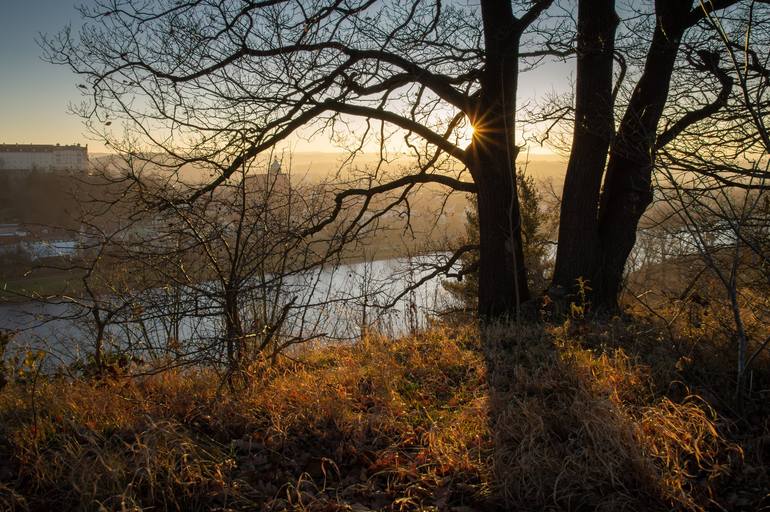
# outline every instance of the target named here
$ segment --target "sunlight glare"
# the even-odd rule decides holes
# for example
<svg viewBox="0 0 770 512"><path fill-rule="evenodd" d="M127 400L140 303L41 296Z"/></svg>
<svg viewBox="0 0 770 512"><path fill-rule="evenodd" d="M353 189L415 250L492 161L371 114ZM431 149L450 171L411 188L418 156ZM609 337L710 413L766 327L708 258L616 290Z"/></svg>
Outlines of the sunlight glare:
<svg viewBox="0 0 770 512"><path fill-rule="evenodd" d="M466 121L462 126L458 132L459 142L464 146L470 144L472 140L475 133L475 128L471 122L467 118Z"/></svg>

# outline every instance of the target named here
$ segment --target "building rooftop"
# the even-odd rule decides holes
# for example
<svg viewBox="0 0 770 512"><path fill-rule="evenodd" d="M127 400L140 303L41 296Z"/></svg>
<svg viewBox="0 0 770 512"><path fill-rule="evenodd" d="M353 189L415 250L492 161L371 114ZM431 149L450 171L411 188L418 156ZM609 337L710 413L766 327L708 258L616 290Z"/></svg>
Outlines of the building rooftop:
<svg viewBox="0 0 770 512"><path fill-rule="evenodd" d="M79 144L68 145L52 144L0 144L0 152L43 152L66 151L87 151L87 145L83 146Z"/></svg>

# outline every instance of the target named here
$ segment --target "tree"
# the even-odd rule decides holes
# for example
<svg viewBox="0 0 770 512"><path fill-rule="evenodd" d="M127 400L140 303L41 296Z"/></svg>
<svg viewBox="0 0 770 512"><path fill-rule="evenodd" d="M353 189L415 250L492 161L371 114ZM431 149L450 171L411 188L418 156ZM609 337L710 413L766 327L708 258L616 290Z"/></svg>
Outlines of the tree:
<svg viewBox="0 0 770 512"><path fill-rule="evenodd" d="M718 284L713 289L722 289L727 300L727 310L731 313L733 325L729 337L736 341L736 397L740 403L746 392L747 375L752 363L770 343L766 333L770 318L766 299L770 277L767 266L768 258L766 243L770 226L768 188L769 172L763 176L749 177L743 181L743 187L715 185L715 179L706 175L676 176L671 168L666 168L660 174L661 201L668 205L674 220L667 233L669 240L683 248L684 257L697 255L708 273ZM747 328L747 316L758 329ZM717 301L719 293L714 293L710 300Z"/></svg>
<svg viewBox="0 0 770 512"><path fill-rule="evenodd" d="M652 174L658 153L694 124L723 109L725 82L712 56L717 32L708 22L712 14L755 7L760 0L656 0L653 12L633 12L634 5L624 7L621 26L614 0L579 0L576 35L570 27L572 6L565 6L563 18L549 10L555 0L515 1L481 0L478 6L417 1L331 0L312 2L293 0L239 1L192 0L187 2L99 0L82 11L87 23L77 36L68 29L44 43L49 61L68 65L88 83L80 85L90 99L81 111L94 132L118 150L149 160L172 172L192 163L210 173L210 179L184 200L191 203L227 181L242 165L290 137L324 134L348 145L352 156L368 148L377 147L383 164L393 157L396 141L411 157L407 172L395 177L375 166L366 186L339 190L327 215L302 233L311 236L338 220L351 201L368 209L376 196L402 190L393 205L406 203L414 186L429 183L477 195L479 227L479 314L484 319L518 314L518 306L530 298L523 251L515 162L520 150L516 138L519 61L576 56L577 70L573 131L573 141L563 195L562 215L552 294L570 293L579 278L588 279L594 292L592 302L599 308L615 311L626 260L635 242L639 220L652 199ZM703 83L718 83L717 89L673 103L668 100L683 97L674 75L684 69L695 70ZM119 120L129 136L114 136L109 126ZM474 127L469 141L463 139L468 126Z"/></svg>
<svg viewBox="0 0 770 512"><path fill-rule="evenodd" d="M337 194L337 208L304 235L319 231L339 216L345 198L367 197L424 183L437 183L460 191L477 193L480 234L479 307L482 316L491 317L515 313L519 304L531 297L526 282L514 165L519 151L515 138L519 48L522 35L553 1L522 2L516 11L510 2L483 0L478 8L432 2L376 2L372 0L307 2L273 0L257 2L198 0L181 3L161 0L141 3L110 0L82 10L87 23L78 36L67 30L45 42L49 61L71 66L88 84L81 84L91 99L83 113L98 133L118 150L130 151L107 127L117 120L127 124L132 135L147 144L143 153L164 153L163 167L177 169L192 162L211 171L213 178L188 198L191 202L225 182L247 161L301 130L334 131L352 122L357 150L366 146L373 134L384 158L396 129L417 163L407 175L360 190L347 190ZM469 123L474 129L471 142L462 148L462 132ZM461 170L446 174L440 170L451 159L460 163ZM233 152L235 141L249 141L245 152ZM468 169L473 182L462 179Z"/></svg>
<svg viewBox="0 0 770 512"><path fill-rule="evenodd" d="M540 294L545 290L552 262L549 257L548 248L551 225L554 219L548 210L541 193L533 176L519 170L516 177L519 200L521 207L521 224L524 261L527 272L527 283L530 289ZM457 281L451 280L444 281L442 285L461 303L463 310L475 313L477 309L478 291L478 275L479 259L478 255L479 229L478 216L475 210L466 210L466 235L463 243L467 246L476 249L463 254L460 259L461 267L457 273Z"/></svg>
<svg viewBox="0 0 770 512"><path fill-rule="evenodd" d="M608 150L614 133L613 102L613 68L615 33L619 19L615 13L614 0L587 1L579 1L577 36L577 62L572 147L566 172L561 206L557 252L553 279L554 287L572 291L578 277L593 277L600 248L596 209Z"/></svg>
<svg viewBox="0 0 770 512"><path fill-rule="evenodd" d="M134 229L135 235L121 244L121 251L128 260L144 263L145 271L156 276L157 286L178 292L183 298L182 317L207 317L214 322L212 359L224 366L226 380L231 387L248 378L248 367L261 358L268 358L302 338L286 331L294 309L315 291L313 282L302 282L303 297L297 295L298 282L292 287L286 278L297 269L304 269L314 256L297 232L299 219L306 218L313 194L301 188L292 189L287 175L279 172L248 173L246 165L229 180L191 204L177 204L175 194L184 194L184 188L171 193L164 187L147 194L138 205L140 212L148 204L165 202L167 207L160 223L156 213L139 218L142 229ZM163 309L165 300L151 301L145 294L142 303L157 303L156 309ZM177 332L169 337L179 342L181 337Z"/></svg>
<svg viewBox="0 0 770 512"><path fill-rule="evenodd" d="M677 153L677 141L700 123L726 111L726 115L749 120L753 117L727 100L737 92L731 87L736 79L719 66L720 55L725 55L725 48L719 48L719 31L714 29L712 18L717 12L728 12L734 29L748 33L758 24L759 16L741 20L740 11L758 9L761 2L715 1L694 3L690 0L656 1L654 7L654 25L648 48L641 58L633 56L640 43L624 52L615 51L612 44L616 15L613 1L584 1L580 2L577 44L577 80L575 95L573 144L564 189L556 266L552 290L558 296L573 289L578 278L588 278L594 290L592 301L597 308L616 310L625 264L634 245L639 221L653 199L653 173L658 155L665 151ZM638 78L624 105L620 102L618 93L633 64L638 72ZM612 57L621 63L618 81L613 88ZM615 127L614 112L621 114L619 124ZM676 80L680 74L691 80ZM732 144L722 137L721 143Z"/></svg>
<svg viewBox="0 0 770 512"><path fill-rule="evenodd" d="M699 52L699 67L707 69L722 83L722 92L711 106L709 119L701 118L694 122L698 136L685 134L678 142L663 147L657 180L658 196L669 208L677 226L669 235L701 259L705 267L725 293L733 323L731 338L735 339L737 348L736 395L739 406L747 390L747 377L752 364L770 342L765 331L770 320L765 299L770 278L767 241L770 228L770 160L770 132L766 124L766 113L770 103L770 67L767 63L767 45L770 27L752 5L724 20L708 13L707 21L716 31L724 60L715 52ZM760 326L759 334L748 327L747 317Z"/></svg>
<svg viewBox="0 0 770 512"><path fill-rule="evenodd" d="M276 158L271 163L256 158L216 188L189 204L179 200L189 194L189 184L145 170L144 175L130 175L138 169L129 161L120 169L116 159L98 175L102 187L88 215L82 217L93 256L85 258L84 297L73 294L65 300L83 308L101 333L110 326L117 336L116 349L151 360L154 366L201 364L222 370L224 380L231 389L248 381L255 363L275 357L290 346L314 339L327 317L325 307L331 300L321 276L334 271L337 229L334 225L312 240L301 235L307 225L313 225L315 213L324 203L324 189L291 182ZM117 198L107 194L110 187L127 181L137 186L128 190L119 185ZM99 363L103 342L99 339L95 352ZM331 325L322 326L329 338L335 334ZM121 269L119 284L114 269Z"/></svg>

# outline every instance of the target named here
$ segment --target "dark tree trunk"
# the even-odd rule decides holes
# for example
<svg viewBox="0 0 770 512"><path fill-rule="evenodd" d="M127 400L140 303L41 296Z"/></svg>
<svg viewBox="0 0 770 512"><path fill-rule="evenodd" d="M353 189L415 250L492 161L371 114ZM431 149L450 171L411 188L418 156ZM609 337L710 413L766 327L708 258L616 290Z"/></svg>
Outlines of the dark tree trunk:
<svg viewBox="0 0 770 512"><path fill-rule="evenodd" d="M239 366L243 358L243 331L240 316L238 294L236 289L226 289L224 297L225 301L225 331L227 347L228 362L231 371L236 370Z"/></svg>
<svg viewBox="0 0 770 512"><path fill-rule="evenodd" d="M481 93L471 117L475 130L473 140L468 150L470 169L477 187L480 244L479 275L479 317L485 320L516 316L520 304L529 299L523 256L520 216L515 177L515 162L518 151L514 137L518 60L519 29L509 1L483 0L481 4L484 29L486 63L481 79Z"/></svg>
<svg viewBox="0 0 770 512"><path fill-rule="evenodd" d="M554 297L559 297L573 290L579 277L590 279L595 273L599 248L598 206L600 189L607 154L614 131L613 102L613 56L615 32L618 22L613 0L580 0L578 12L576 99L572 148L566 174L560 215L559 240L551 292Z"/></svg>
<svg viewBox="0 0 770 512"><path fill-rule="evenodd" d="M521 225L512 160L501 158L499 153L480 151L477 162L483 178L477 181L478 191L477 197L478 209L480 254L479 263L479 317L488 320L506 317L514 319L521 303L529 299L521 238Z"/></svg>
<svg viewBox="0 0 770 512"><path fill-rule="evenodd" d="M640 218L653 199L651 183L657 127L668 95L670 82L681 38L686 27L686 18L691 6L691 0L657 0L656 5L657 22L643 72L634 91L611 148L599 213L599 226L600 248L599 266L593 280L594 285L593 302L596 307L607 310L616 310L625 264L636 240L636 232Z"/></svg>
<svg viewBox="0 0 770 512"><path fill-rule="evenodd" d="M107 326L112 316L113 315L108 314L103 317L99 308L95 303L91 311L91 312L96 328L94 343L94 362L96 375L101 376L104 372L105 368L104 353L104 341L105 339Z"/></svg>

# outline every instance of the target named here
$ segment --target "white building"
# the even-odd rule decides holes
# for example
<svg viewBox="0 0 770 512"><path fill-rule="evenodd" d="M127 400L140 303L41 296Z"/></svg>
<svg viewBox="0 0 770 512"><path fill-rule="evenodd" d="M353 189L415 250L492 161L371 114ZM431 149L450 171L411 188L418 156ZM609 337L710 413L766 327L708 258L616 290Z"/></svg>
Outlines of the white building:
<svg viewBox="0 0 770 512"><path fill-rule="evenodd" d="M52 171L86 171L88 166L88 159L87 146L72 145L0 144L0 170L29 170Z"/></svg>
<svg viewBox="0 0 770 512"><path fill-rule="evenodd" d="M74 257L79 253L80 245L77 241L58 234L50 233L45 229L34 234L15 223L0 224L0 255L16 254L20 255L25 254L33 261L45 258Z"/></svg>
<svg viewBox="0 0 770 512"><path fill-rule="evenodd" d="M49 240L37 240L24 242L22 245L23 250L28 254L31 260L35 261L43 258L66 257L73 257L77 255L78 251L78 244L76 240L60 239L53 239Z"/></svg>

